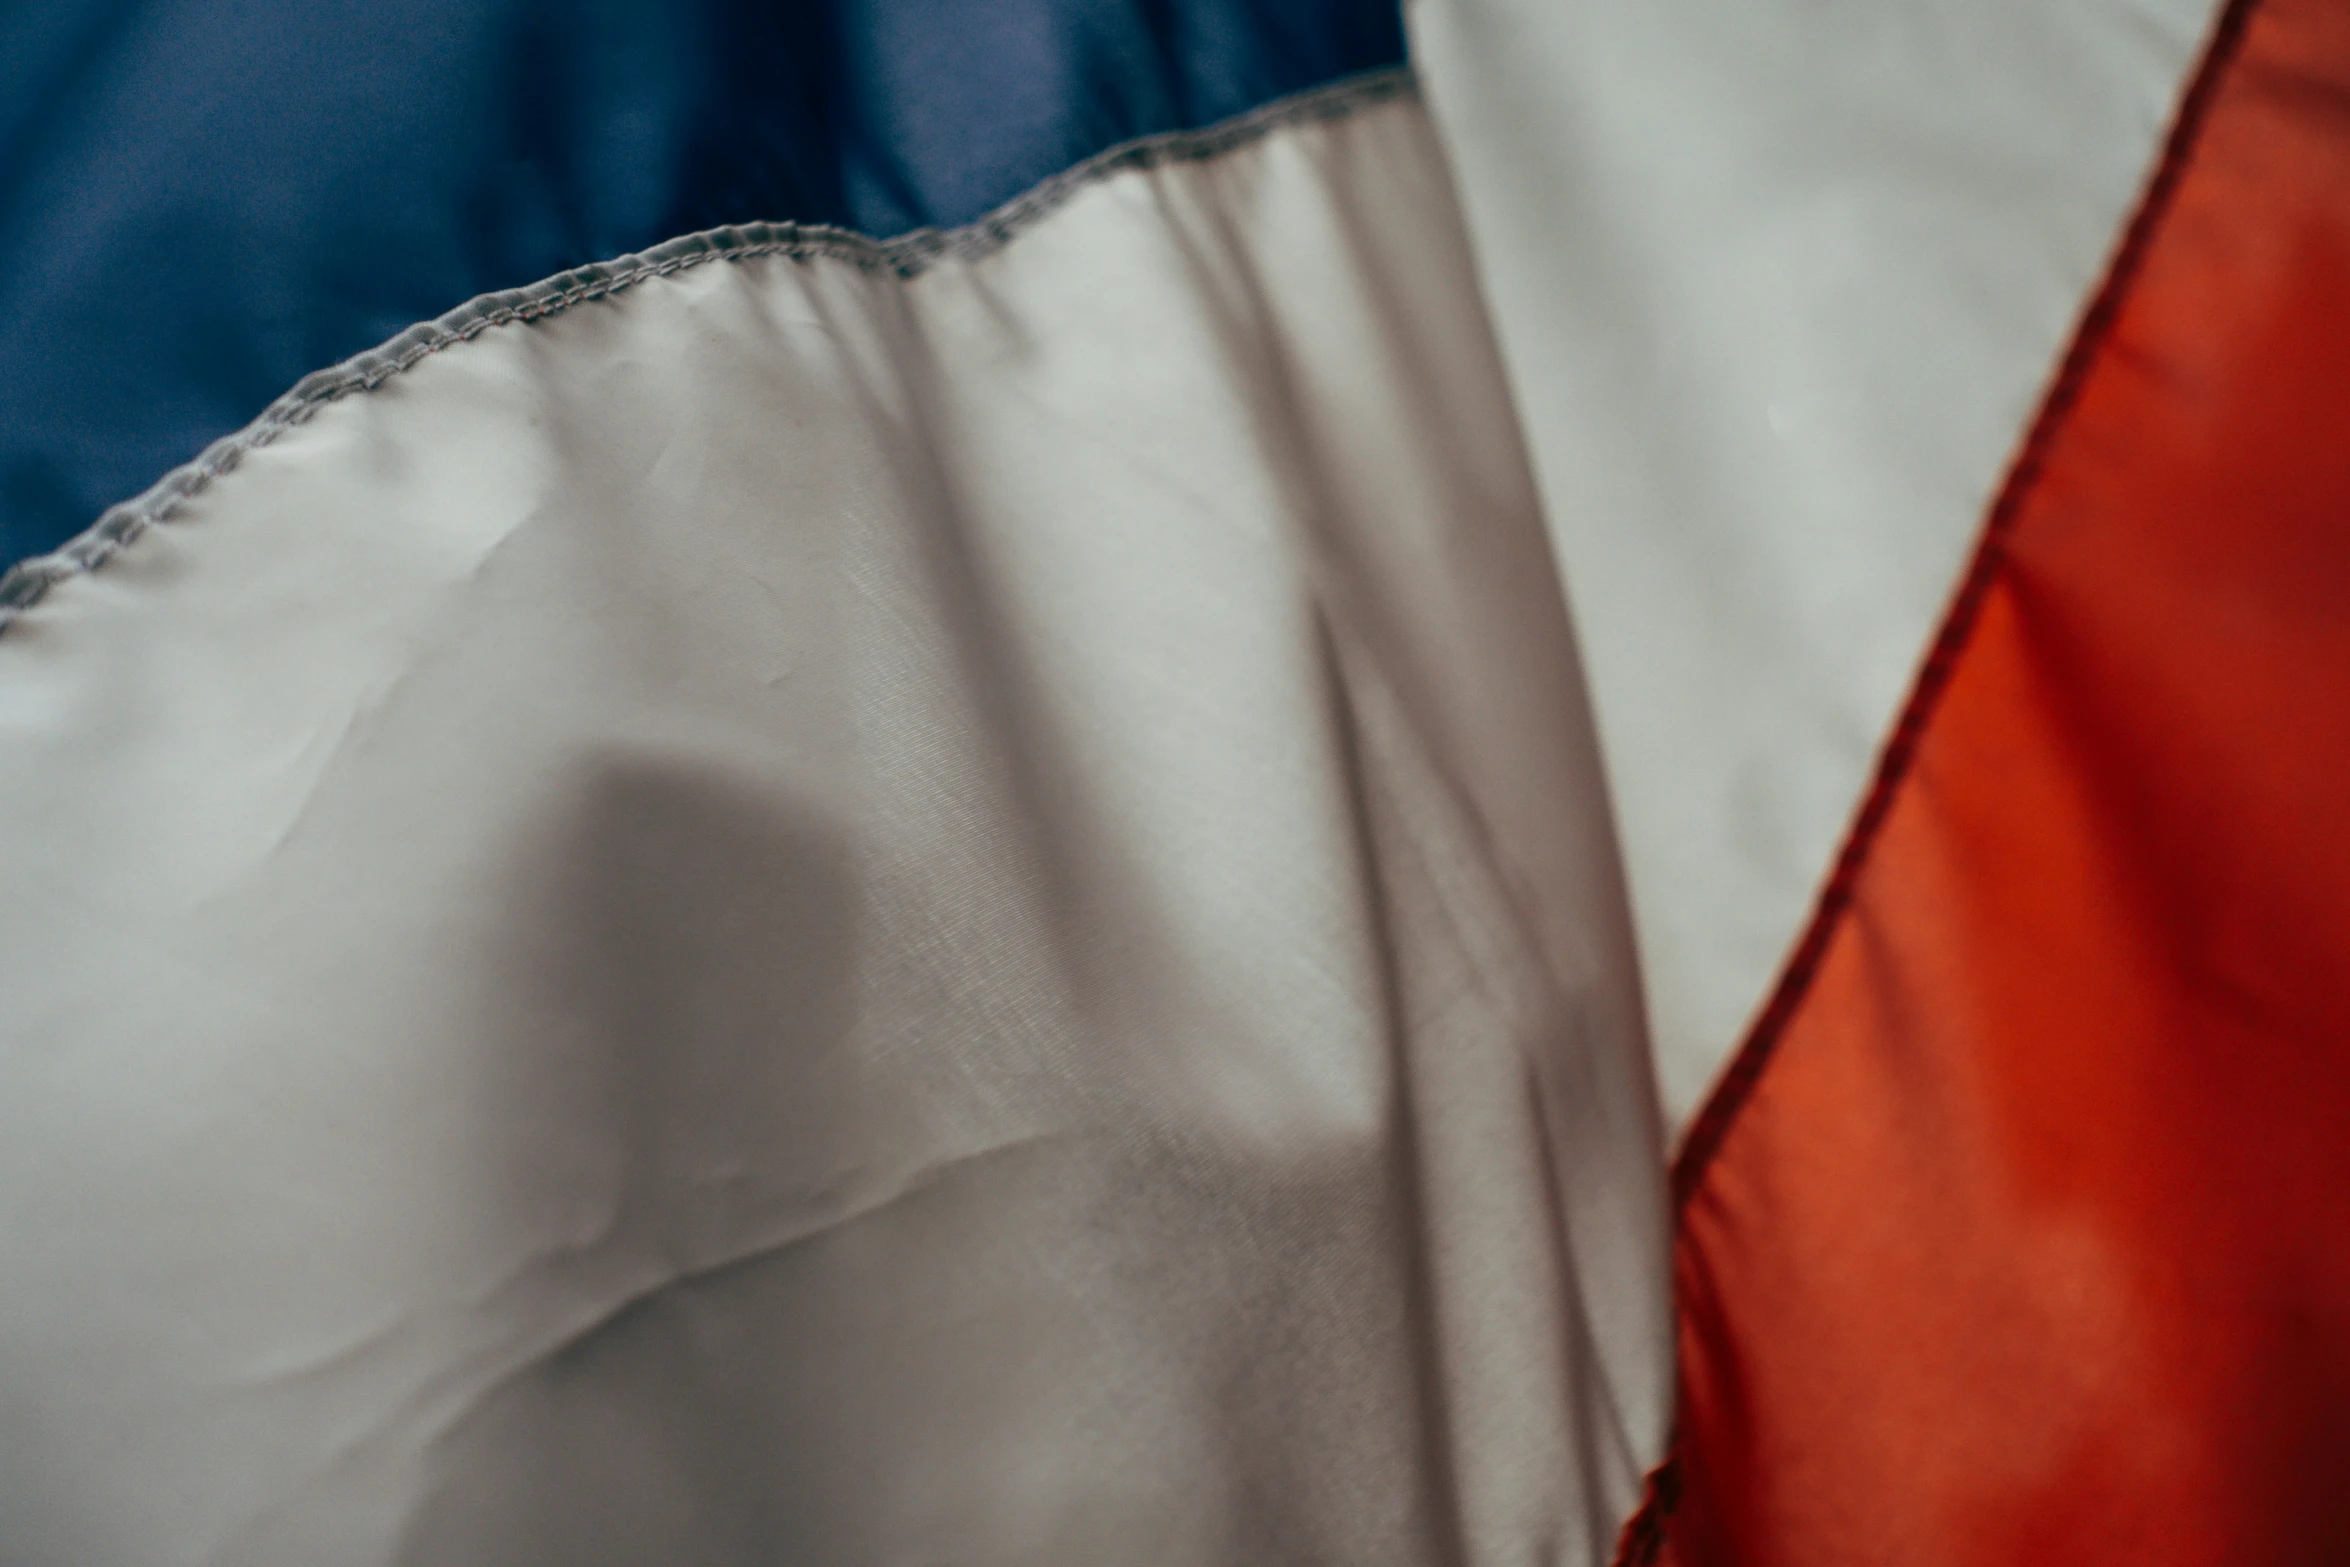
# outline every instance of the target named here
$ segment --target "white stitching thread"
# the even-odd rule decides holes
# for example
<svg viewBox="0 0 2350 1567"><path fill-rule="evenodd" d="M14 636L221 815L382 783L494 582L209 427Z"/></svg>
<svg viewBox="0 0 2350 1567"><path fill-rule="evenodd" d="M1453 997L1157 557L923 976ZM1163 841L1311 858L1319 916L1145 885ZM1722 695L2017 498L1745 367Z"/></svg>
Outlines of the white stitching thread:
<svg viewBox="0 0 2350 1567"><path fill-rule="evenodd" d="M1043 182L971 224L948 230L920 229L884 241L833 227L784 223L730 225L666 241L640 254L585 266L523 288L484 294L433 321L411 326L381 346L303 378L244 428L220 440L133 499L110 507L90 528L52 553L23 560L0 577L0 633L60 582L95 570L255 451L331 402L375 388L428 356L499 325L534 321L654 278L715 260L738 261L779 254L797 260L828 258L910 279L943 261L991 254L1084 187L1115 174L1213 158L1290 124L1335 118L1417 91L1411 68L1398 66L1354 76L1265 105L1207 128L1149 136L1112 147Z"/></svg>

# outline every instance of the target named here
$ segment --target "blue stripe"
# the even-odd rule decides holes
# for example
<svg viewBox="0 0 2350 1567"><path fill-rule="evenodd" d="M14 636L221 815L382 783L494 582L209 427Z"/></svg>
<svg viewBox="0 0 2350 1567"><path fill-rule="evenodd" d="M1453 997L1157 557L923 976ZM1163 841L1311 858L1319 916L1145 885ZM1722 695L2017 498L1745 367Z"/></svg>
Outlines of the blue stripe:
<svg viewBox="0 0 2350 1567"><path fill-rule="evenodd" d="M536 0L45 0L0 14L0 563L51 547L247 420L296 380L475 296L714 225L765 219L830 223L876 235L964 223L1093 153L1136 136L1209 124L1282 96L1403 59L1397 0Z"/></svg>

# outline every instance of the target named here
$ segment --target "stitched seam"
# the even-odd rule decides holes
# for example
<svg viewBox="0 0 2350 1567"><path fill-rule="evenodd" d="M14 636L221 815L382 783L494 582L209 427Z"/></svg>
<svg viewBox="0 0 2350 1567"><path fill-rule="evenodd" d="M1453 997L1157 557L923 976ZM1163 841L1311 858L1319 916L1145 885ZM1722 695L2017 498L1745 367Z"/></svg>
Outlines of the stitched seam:
<svg viewBox="0 0 2350 1567"><path fill-rule="evenodd" d="M2099 365L2191 164L2218 95L2238 57L2260 0L2230 0L2214 25L2194 76L2179 102L2162 152L1990 510L1972 558L1878 761L1874 775L1805 931L1747 1037L1684 1139L1671 1172L1677 1230L1804 999L1855 899L1859 880L1995 588L2007 570L2010 541L2091 374ZM1657 1561L1667 1543L1666 1523L1681 1497L1680 1442L1676 1435L1663 1462L1650 1472L1643 1501L1620 1534L1613 1567L1645 1567Z"/></svg>
<svg viewBox="0 0 2350 1567"><path fill-rule="evenodd" d="M924 228L882 240L831 226L759 222L724 226L672 239L641 253L567 271L523 288L487 293L330 368L308 374L243 428L216 441L133 499L112 506L79 536L53 552L19 562L0 577L0 633L57 584L99 568L258 449L345 395L368 392L432 355L499 326L536 321L650 280L710 262L783 256L796 261L833 260L910 281L944 262L976 260L996 252L1084 189L1116 175L1217 158L1289 125L1331 120L1417 92L1409 65L1358 74L1271 102L1208 127L1150 135L1106 149L1041 182L973 223L946 230Z"/></svg>
<svg viewBox="0 0 2350 1567"><path fill-rule="evenodd" d="M1853 902L1856 884L1959 662L1979 623L1986 600L2005 570L2008 541L2043 475L2054 443L2063 432L2088 376L2100 360L2189 164L2214 99L2260 0L2232 0L2215 25L2198 72L2181 100L2167 144L2018 454L2012 462L1970 564L1880 759L1873 780L1803 937L1747 1041L1684 1140L1674 1172L1676 1206L1686 1207L1825 957L1826 948Z"/></svg>

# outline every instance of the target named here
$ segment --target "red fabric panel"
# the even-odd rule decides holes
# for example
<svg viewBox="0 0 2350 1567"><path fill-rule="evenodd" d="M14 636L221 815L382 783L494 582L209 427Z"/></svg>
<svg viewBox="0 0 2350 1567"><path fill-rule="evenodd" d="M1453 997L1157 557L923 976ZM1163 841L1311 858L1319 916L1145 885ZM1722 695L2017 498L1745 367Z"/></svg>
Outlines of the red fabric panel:
<svg viewBox="0 0 2350 1567"><path fill-rule="evenodd" d="M2272 0L2229 13L2153 193L2024 453L1804 952L1685 1154L1679 1266L1684 1370L1674 1507L1632 1529L1633 1555L1660 1545L1686 1567L1986 1564L2350 1564L2350 2Z"/></svg>

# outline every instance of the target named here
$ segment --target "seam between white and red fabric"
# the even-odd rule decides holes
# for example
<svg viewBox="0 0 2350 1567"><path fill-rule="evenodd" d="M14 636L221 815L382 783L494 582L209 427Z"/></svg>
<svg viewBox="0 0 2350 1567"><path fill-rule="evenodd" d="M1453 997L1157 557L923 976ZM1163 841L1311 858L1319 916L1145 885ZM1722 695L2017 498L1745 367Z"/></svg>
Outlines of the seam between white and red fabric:
<svg viewBox="0 0 2350 1567"><path fill-rule="evenodd" d="M1855 898L1856 887L1942 700L2007 564L2007 544L2036 489L2085 383L2104 352L2197 149L2214 103L2261 0L2228 0L2216 19L2142 192L2000 485L1973 552L1900 712L1806 926L1748 1034L1682 1140L1672 1168L1672 1205L1678 1226L1789 1028ZM1620 1532L1613 1567L1645 1567L1659 1558L1681 1489L1677 1438L1646 1480L1642 1502Z"/></svg>

